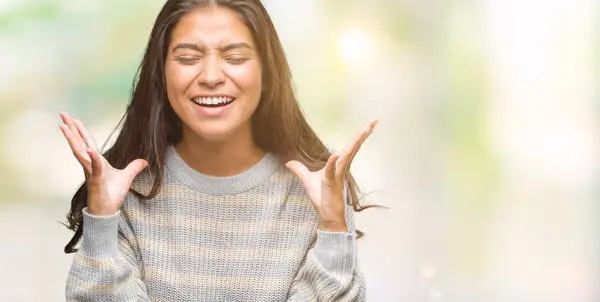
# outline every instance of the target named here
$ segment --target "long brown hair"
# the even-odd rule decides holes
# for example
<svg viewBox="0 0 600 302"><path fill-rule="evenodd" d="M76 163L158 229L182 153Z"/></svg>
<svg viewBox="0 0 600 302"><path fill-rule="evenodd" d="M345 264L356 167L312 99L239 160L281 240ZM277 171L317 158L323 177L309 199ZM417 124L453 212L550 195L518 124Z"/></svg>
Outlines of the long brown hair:
<svg viewBox="0 0 600 302"><path fill-rule="evenodd" d="M169 104L166 91L164 66L172 31L182 16L191 11L206 6L222 6L237 12L250 30L257 45L262 64L264 89L258 106L252 118L254 140L259 147L280 157L283 161L298 160L313 171L324 167L331 153L308 124L300 108L293 90L291 71L285 56L283 48L268 13L259 0L168 0L164 5L155 22L140 66L134 81L131 99L125 113L116 129L121 129L113 144L103 155L114 168L123 169L134 159L141 158L148 161L150 170L155 174L153 188L147 196L133 190L130 191L141 199L150 199L156 196L162 184L166 147L179 141L182 137L181 122ZM85 182L78 188L71 201L71 207L67 217L69 225L67 227L76 232L64 249L65 254L76 252L75 246L81 238L84 225L82 211L87 205L87 189ZM348 179L352 206L355 211L360 211L371 206L360 206L358 196L358 189L354 178L350 175Z"/></svg>

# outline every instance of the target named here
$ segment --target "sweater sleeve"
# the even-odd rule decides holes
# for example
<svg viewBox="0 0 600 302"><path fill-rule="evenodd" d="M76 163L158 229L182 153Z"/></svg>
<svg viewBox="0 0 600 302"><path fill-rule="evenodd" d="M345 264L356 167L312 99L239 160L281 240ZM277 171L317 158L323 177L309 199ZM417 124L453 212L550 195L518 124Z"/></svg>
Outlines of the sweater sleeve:
<svg viewBox="0 0 600 302"><path fill-rule="evenodd" d="M149 301L145 285L141 278L139 259L132 230L119 211L113 215L104 217L88 214L87 208L83 210L84 224L80 249L75 255L67 278L66 289L66 301Z"/></svg>
<svg viewBox="0 0 600 302"><path fill-rule="evenodd" d="M288 301L365 301L365 285L363 276L358 267L355 228L352 207L346 206L346 216L349 232L329 232L318 230L316 244L308 251L307 255L292 284L288 297Z"/></svg>

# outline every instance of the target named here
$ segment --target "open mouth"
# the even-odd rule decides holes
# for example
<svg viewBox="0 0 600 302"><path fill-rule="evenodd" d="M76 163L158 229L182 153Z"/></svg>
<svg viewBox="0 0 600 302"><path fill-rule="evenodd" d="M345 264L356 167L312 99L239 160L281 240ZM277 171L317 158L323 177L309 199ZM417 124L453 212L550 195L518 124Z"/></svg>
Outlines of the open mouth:
<svg viewBox="0 0 600 302"><path fill-rule="evenodd" d="M221 97L201 97L192 99L192 103L193 102L198 105L204 107L214 108L223 107L228 105L232 103L235 99L230 97L226 97L225 96Z"/></svg>

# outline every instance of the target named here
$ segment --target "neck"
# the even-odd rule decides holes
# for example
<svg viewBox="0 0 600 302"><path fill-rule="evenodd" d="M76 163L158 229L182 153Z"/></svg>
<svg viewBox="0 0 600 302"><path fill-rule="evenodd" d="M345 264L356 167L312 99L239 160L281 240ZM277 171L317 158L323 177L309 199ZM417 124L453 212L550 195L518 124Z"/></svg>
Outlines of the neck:
<svg viewBox="0 0 600 302"><path fill-rule="evenodd" d="M216 142L207 140L200 137L191 131L184 130L182 140L175 144L175 149L184 162L193 169L203 174L208 175L222 177L237 175L249 169L260 161L265 156L266 152L258 147L252 137L251 129L246 129L229 137L225 140Z"/></svg>

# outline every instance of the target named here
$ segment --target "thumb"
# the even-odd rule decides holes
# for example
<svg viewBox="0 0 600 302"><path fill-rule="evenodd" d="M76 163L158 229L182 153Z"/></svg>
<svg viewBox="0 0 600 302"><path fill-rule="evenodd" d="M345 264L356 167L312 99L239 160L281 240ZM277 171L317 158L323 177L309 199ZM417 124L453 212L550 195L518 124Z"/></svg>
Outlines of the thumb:
<svg viewBox="0 0 600 302"><path fill-rule="evenodd" d="M148 162L145 160L141 159L137 159L133 161L132 161L124 170L129 177L133 180L140 172L148 166Z"/></svg>
<svg viewBox="0 0 600 302"><path fill-rule="evenodd" d="M293 161L288 161L285 165L290 171L296 175L303 181L310 172L306 166L298 161L292 160Z"/></svg>

